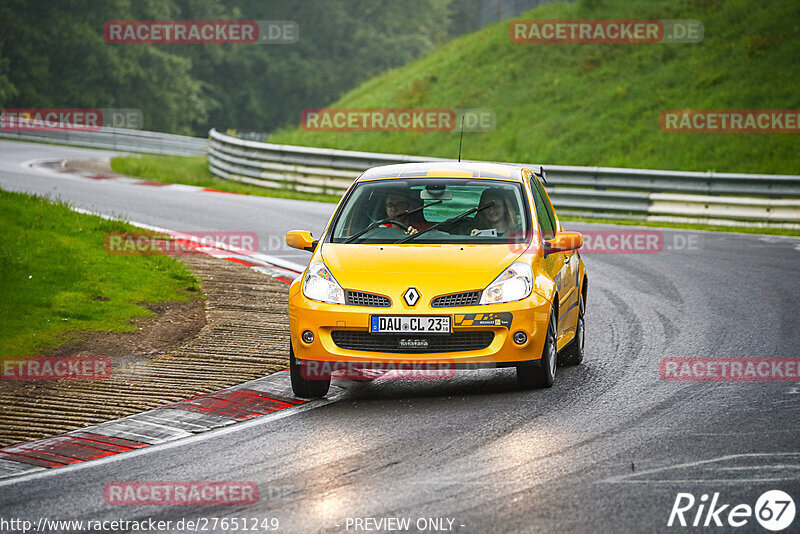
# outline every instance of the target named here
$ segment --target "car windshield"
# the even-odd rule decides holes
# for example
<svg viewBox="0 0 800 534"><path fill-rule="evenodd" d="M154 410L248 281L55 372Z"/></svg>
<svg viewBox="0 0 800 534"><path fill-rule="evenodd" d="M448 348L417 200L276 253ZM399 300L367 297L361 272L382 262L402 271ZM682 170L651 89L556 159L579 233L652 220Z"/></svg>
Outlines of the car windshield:
<svg viewBox="0 0 800 534"><path fill-rule="evenodd" d="M358 183L337 214L330 236L331 243L391 244L406 240L411 236L410 243L465 244L498 244L525 241L530 231L529 215L520 183L506 181L445 178L429 179L378 180Z"/></svg>

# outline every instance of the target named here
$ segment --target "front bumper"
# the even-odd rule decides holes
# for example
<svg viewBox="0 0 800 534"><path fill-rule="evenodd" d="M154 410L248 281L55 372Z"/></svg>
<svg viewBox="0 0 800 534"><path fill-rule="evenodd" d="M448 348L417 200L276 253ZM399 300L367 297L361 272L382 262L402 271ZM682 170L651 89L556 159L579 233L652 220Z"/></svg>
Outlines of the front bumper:
<svg viewBox="0 0 800 534"><path fill-rule="evenodd" d="M548 300L535 293L520 301L500 304L444 308L432 308L421 302L412 312L401 304L395 304L391 307L369 307L323 303L307 299L298 288L290 292L289 305L290 333L295 357L300 360L333 362L388 363L448 363L458 367L480 366L540 360L542 352L551 305ZM487 347L481 349L437 352L384 352L372 350L355 350L343 348L335 343L332 335L333 331L351 331L368 333L370 329L370 319L371 315L447 315L451 317L452 332L491 332L495 335ZM510 313L512 318L509 326L457 326L457 315ZM511 336L520 330L527 335L527 341L521 345L514 342ZM310 343L303 342L300 334L309 329L314 335L314 340ZM409 338L425 338L426 334L408 334Z"/></svg>

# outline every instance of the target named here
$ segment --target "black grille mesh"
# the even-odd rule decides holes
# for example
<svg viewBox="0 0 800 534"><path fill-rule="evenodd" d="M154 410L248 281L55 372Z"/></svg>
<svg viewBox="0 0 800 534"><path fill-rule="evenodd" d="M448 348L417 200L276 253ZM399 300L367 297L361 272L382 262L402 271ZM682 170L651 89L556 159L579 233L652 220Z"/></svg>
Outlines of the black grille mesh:
<svg viewBox="0 0 800 534"><path fill-rule="evenodd" d="M378 307L391 307L391 302L389 298L384 296L370 293L349 290L345 290L345 296L346 304L355 306Z"/></svg>
<svg viewBox="0 0 800 534"><path fill-rule="evenodd" d="M420 333L404 334L378 334L361 331L333 331L331 335L334 342L340 348L349 350L396 353L420 353L455 352L486 349L494 339L494 333L490 331L458 332L447 334L424 334ZM422 340L427 341L428 346L404 347L399 346L401 339L410 340Z"/></svg>
<svg viewBox="0 0 800 534"><path fill-rule="evenodd" d="M440 296L433 299L430 306L439 308L446 307L453 307L477 305L479 303L481 295L481 291L471 291Z"/></svg>

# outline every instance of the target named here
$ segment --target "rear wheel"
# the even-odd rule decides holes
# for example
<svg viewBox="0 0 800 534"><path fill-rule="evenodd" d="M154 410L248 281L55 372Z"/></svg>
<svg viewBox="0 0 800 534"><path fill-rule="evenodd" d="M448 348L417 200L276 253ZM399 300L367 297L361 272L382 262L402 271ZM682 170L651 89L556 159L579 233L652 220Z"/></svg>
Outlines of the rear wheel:
<svg viewBox="0 0 800 534"><path fill-rule="evenodd" d="M291 383L294 394L299 397L310 398L322 397L326 395L330 386L330 375L307 377L308 373L304 371L300 363L295 357L293 352L293 348L290 343L290 373Z"/></svg>
<svg viewBox="0 0 800 534"><path fill-rule="evenodd" d="M532 362L524 362L517 365L517 379L520 386L525 389L544 388L548 388L552 386L554 382L556 371L557 356L556 345L556 320L554 310L551 310L551 312L540 364L537 366Z"/></svg>
<svg viewBox="0 0 800 534"><path fill-rule="evenodd" d="M579 311L575 334L574 338L562 351L559 355L559 363L563 365L579 365L583 360L584 354L585 332L585 319L584 321L585 307L583 295L582 293L579 298Z"/></svg>

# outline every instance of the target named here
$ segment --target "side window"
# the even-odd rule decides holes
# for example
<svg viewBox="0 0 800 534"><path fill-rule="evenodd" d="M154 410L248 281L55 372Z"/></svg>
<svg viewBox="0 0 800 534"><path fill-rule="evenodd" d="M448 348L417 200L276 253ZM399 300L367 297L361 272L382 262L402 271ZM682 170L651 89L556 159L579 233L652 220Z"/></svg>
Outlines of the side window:
<svg viewBox="0 0 800 534"><path fill-rule="evenodd" d="M543 187L537 178L532 176L529 180L534 199L538 221L543 234L543 238L546 240L552 239L555 235L555 218L549 202L545 200L547 197Z"/></svg>

